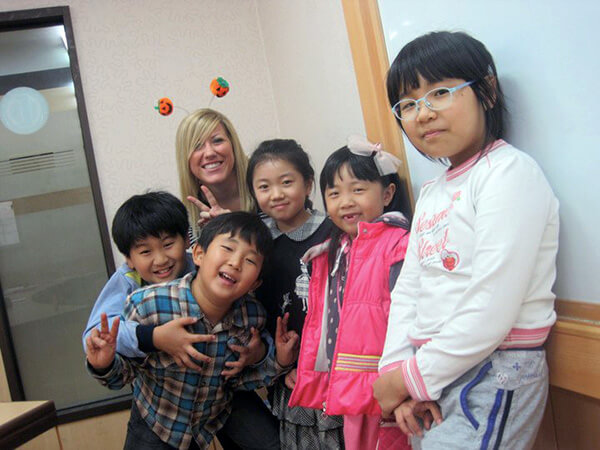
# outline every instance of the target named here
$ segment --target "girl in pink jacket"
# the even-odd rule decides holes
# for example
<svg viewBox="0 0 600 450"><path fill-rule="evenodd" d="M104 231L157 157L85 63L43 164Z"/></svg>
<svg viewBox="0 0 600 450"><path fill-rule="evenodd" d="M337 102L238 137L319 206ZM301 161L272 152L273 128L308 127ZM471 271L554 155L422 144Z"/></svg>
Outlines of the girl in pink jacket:
<svg viewBox="0 0 600 450"><path fill-rule="evenodd" d="M335 226L330 240L310 249L303 258L303 262L311 264L311 276L308 289L308 312L304 323L296 383L290 401L290 406L301 406L323 410L324 415L344 415L344 441L347 449L409 448L407 438L393 422L382 421L380 408L372 394L372 383L377 377L377 369L385 338L390 304L390 290L399 272L408 244L408 221L398 210L408 210L408 200L397 173L398 160L362 138L351 138L348 145L334 152L327 160L320 177L320 186L327 212Z"/></svg>

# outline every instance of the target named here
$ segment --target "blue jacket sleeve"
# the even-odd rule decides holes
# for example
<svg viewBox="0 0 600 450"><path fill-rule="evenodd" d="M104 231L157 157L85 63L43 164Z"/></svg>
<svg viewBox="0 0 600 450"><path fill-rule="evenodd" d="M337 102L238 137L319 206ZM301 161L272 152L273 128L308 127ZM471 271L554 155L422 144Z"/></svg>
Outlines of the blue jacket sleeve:
<svg viewBox="0 0 600 450"><path fill-rule="evenodd" d="M117 339L117 352L127 357L133 358L138 357L144 357L147 355L139 350L138 341L136 334L137 323L132 321L125 321L123 314L125 303L127 296L140 287L138 283L126 276L120 267L111 277L104 287L96 301L91 313L86 327L82 337L84 352L86 348L85 340L92 330L100 325L100 321L101 313L106 313L109 321L109 327L116 317L121 317L121 322Z"/></svg>

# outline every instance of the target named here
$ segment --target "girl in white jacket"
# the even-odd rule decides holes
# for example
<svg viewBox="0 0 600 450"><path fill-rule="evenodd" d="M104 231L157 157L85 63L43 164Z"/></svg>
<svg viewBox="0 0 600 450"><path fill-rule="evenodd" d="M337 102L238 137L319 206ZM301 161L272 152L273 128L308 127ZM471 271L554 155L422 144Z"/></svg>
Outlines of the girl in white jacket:
<svg viewBox="0 0 600 450"><path fill-rule="evenodd" d="M548 374L544 351L542 347L555 320L553 286L556 271L555 262L558 245L558 203L539 166L530 157L503 141L504 100L493 59L482 43L464 33L435 32L417 38L402 49L389 70L387 81L389 102L401 128L416 149L429 159L445 162L449 167L444 174L423 186L416 207L406 259L393 292L386 341L380 364L380 378L374 383L374 393L385 413L393 414L403 431L414 436L413 446L427 448L528 448L533 444L547 398ZM420 404L428 399L437 401L445 418L423 434L416 418L429 414Z"/></svg>

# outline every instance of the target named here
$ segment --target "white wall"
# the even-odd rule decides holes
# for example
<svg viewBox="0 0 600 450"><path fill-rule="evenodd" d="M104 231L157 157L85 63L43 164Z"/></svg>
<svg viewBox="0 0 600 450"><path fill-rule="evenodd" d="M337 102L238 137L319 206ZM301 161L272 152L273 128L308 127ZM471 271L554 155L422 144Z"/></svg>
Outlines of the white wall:
<svg viewBox="0 0 600 450"><path fill-rule="evenodd" d="M317 1L239 0L146 0L142 2L131 0L3 0L0 6L3 11L65 5L70 7L85 98L102 193L109 224L119 205L128 197L149 188L160 188L179 194L174 152L174 139L177 126L186 113L176 110L170 117L162 117L153 108L159 97L168 96L178 105L190 110L208 105L211 95L208 86L213 77L222 76L230 82L231 90L227 96L213 101L210 106L225 113L233 122L248 154L263 140L276 137L295 138L312 155L317 174L329 153L344 144L348 133L365 132L341 4L338 0ZM116 261L122 260L115 247ZM317 205L321 204L317 191Z"/></svg>
<svg viewBox="0 0 600 450"><path fill-rule="evenodd" d="M417 3L380 0L379 4L390 62L407 42L425 33L436 30L464 30L483 42L494 57L500 81L507 101L508 117L507 141L531 155L543 169L560 202L561 231L557 264L558 271L555 291L559 298L600 303L600 286L596 259L600 253L600 239L597 229L600 218L600 179L596 172L600 164L598 115L595 96L600 61L596 47L600 41L598 22L600 2L589 0L568 3L560 0L529 2L517 0L492 1L461 0L450 10L446 1L439 0ZM432 176L436 168L419 155L406 140L412 181L422 182Z"/></svg>

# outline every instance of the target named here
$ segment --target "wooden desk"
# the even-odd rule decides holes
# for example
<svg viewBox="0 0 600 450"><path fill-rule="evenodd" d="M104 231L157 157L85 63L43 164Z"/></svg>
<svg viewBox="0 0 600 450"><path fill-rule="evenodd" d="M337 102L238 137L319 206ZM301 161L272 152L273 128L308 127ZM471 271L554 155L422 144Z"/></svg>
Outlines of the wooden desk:
<svg viewBox="0 0 600 450"><path fill-rule="evenodd" d="M57 420L56 409L53 401L24 401L22 402L0 402L0 448L5 449L14 448L32 439L40 434L57 425Z"/></svg>

